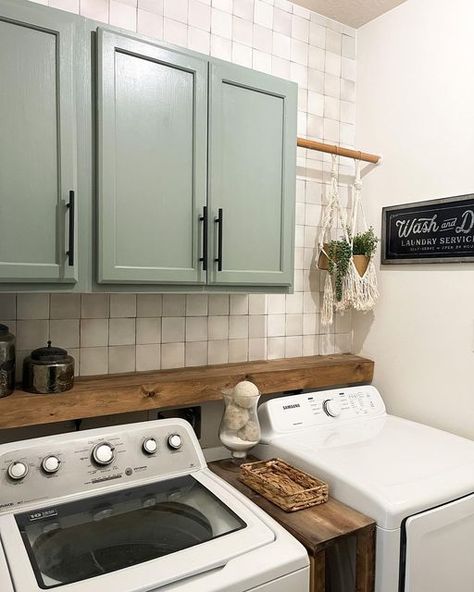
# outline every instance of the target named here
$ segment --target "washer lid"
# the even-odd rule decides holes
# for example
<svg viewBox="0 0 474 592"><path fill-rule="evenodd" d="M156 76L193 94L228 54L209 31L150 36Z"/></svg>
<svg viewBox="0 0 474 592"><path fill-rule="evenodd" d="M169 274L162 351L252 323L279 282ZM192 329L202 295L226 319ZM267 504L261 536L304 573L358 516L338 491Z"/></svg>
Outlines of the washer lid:
<svg viewBox="0 0 474 592"><path fill-rule="evenodd" d="M266 457L279 456L327 481L330 486L330 494L341 501L374 518L380 526L390 529L398 528L403 518L470 493L474 491L474 442L427 426L392 416L384 416L340 424L324 428L318 427L301 430L291 434L265 438L269 446L261 446L257 453Z"/></svg>
<svg viewBox="0 0 474 592"><path fill-rule="evenodd" d="M139 487L126 488L98 496L77 497L72 501L56 501L46 508L39 506L24 510L19 514L6 514L0 517L0 536L15 589L19 592L39 592L46 589L84 591L102 589L117 592L135 592L151 590L198 575L203 576L224 566L235 558L249 555L261 548L269 548L276 540L275 532L255 514L249 501L244 503L216 478L205 471L197 471L192 474L150 483ZM275 556L274 565L285 572L285 562Z"/></svg>

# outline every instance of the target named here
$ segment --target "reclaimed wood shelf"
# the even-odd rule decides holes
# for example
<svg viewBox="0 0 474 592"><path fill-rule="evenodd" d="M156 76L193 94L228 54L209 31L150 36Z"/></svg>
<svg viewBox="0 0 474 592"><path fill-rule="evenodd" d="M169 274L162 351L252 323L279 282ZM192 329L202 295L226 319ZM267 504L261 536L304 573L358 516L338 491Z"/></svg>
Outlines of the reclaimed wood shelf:
<svg viewBox="0 0 474 592"><path fill-rule="evenodd" d="M306 547L310 561L310 592L325 592L330 589L326 577L326 553L331 547L347 537L353 536L356 540L356 551L355 574L356 578L355 591L347 590L347 592L374 592L375 580L375 521L370 518L330 497L326 503L294 512L286 512L247 486L239 480L239 466L229 459L209 463L210 470L230 484L261 508L288 531ZM248 462L259 460L254 457L248 457Z"/></svg>
<svg viewBox="0 0 474 592"><path fill-rule="evenodd" d="M232 387L241 380L249 380L255 383L263 395L284 391L370 383L373 377L373 361L350 354L329 355L198 367L129 374L111 375L76 379L73 389L61 394L29 394L17 389L12 395L0 400L0 429L29 426L153 409L193 405L222 398L222 389Z"/></svg>

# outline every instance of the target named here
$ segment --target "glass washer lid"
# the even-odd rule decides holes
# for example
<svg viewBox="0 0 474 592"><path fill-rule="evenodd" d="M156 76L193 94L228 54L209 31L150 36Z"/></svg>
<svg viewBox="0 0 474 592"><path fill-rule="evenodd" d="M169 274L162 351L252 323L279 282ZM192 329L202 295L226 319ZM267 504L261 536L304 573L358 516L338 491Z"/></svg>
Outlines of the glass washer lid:
<svg viewBox="0 0 474 592"><path fill-rule="evenodd" d="M157 483L40 509L30 513L19 514L15 517L39 586L44 589L85 580L171 554L245 528L246 524L214 495L191 476L187 475Z"/></svg>

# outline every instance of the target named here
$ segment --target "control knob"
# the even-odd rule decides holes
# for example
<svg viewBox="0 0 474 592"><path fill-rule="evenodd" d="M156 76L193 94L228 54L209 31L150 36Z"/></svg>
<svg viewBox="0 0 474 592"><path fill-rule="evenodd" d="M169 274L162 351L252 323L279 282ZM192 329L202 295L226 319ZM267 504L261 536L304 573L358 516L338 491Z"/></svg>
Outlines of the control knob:
<svg viewBox="0 0 474 592"><path fill-rule="evenodd" d="M143 442L142 446L143 450L146 454L150 455L154 454L157 450L157 443L155 439L150 437L151 438L146 438Z"/></svg>
<svg viewBox="0 0 474 592"><path fill-rule="evenodd" d="M114 460L115 456L115 449L111 444L107 442L97 444L93 449L92 454L92 459L98 464L103 466L108 465Z"/></svg>
<svg viewBox="0 0 474 592"><path fill-rule="evenodd" d="M23 479L27 474L29 469L27 464L23 462L19 461L13 461L9 466L7 470L8 476L13 480L18 481Z"/></svg>
<svg viewBox="0 0 474 592"><path fill-rule="evenodd" d="M325 413L329 416L334 418L339 416L341 412L341 407L340 402L334 399L326 399L323 403L323 409Z"/></svg>
<svg viewBox="0 0 474 592"><path fill-rule="evenodd" d="M43 471L49 474L53 474L58 471L61 463L60 459L56 455L51 455L45 457L42 461L41 467Z"/></svg>
<svg viewBox="0 0 474 592"><path fill-rule="evenodd" d="M169 448L173 450L177 450L181 448L182 444L182 439L180 435L175 433L171 434L168 438L168 444Z"/></svg>

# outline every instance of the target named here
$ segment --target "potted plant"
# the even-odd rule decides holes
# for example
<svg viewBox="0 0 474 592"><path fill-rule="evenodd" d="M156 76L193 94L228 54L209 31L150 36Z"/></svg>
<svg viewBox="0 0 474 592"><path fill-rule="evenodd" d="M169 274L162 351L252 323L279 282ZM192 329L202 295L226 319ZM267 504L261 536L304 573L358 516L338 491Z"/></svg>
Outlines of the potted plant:
<svg viewBox="0 0 474 592"><path fill-rule="evenodd" d="M367 231L356 234L353 239L352 255L353 257L354 265L361 277L363 277L366 271L371 258L375 253L378 241L379 240L375 235L372 225Z"/></svg>
<svg viewBox="0 0 474 592"><path fill-rule="evenodd" d="M328 243L326 251L328 256L328 272L334 279L336 301L341 302L343 295L343 281L349 269L350 262L352 253L350 243L344 239L339 240L333 240L329 243Z"/></svg>

